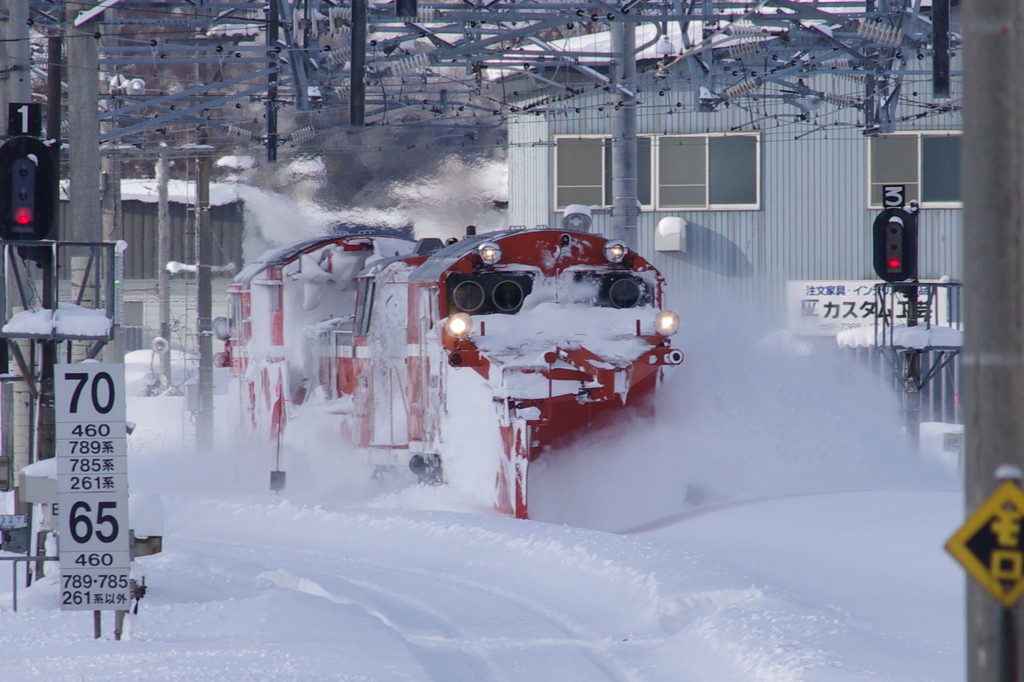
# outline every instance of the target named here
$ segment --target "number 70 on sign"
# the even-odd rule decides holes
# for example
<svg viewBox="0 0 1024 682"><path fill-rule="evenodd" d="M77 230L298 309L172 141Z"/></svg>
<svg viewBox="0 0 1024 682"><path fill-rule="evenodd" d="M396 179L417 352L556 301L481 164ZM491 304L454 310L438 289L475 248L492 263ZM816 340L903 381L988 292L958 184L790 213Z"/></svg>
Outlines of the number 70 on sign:
<svg viewBox="0 0 1024 682"><path fill-rule="evenodd" d="M66 423L94 422L98 421L113 422L123 422L125 418L125 406L123 392L123 365L79 364L79 365L60 365L55 388L56 408L56 421Z"/></svg>

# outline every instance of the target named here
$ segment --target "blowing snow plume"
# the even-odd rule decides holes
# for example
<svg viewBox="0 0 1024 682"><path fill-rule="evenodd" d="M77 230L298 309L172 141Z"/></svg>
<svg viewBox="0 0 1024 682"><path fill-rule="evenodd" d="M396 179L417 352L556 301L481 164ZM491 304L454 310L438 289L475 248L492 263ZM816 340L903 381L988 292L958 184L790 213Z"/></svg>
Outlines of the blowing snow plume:
<svg viewBox="0 0 1024 682"><path fill-rule="evenodd" d="M925 481L927 485L950 489L954 484L949 475L928 469L911 450L903 429L896 395L880 378L855 365L842 362L837 349L823 346L807 356L790 355L765 341L759 325L748 322L757 316L740 304L714 305L708 302L696 313L687 314L677 344L687 355L681 367L667 369L667 380L657 393L657 416L607 425L587 439L532 465L530 484L534 519L607 530L621 530L699 506L779 496L843 490L894 489Z"/></svg>
<svg viewBox="0 0 1024 682"><path fill-rule="evenodd" d="M451 155L440 160L434 168L415 179L393 184L390 189L390 194L400 210L411 218L418 237L460 238L465 235L465 226L474 225L479 233L503 229L505 225L505 216L501 207L507 202L507 169L504 162L490 159L468 158Z"/></svg>

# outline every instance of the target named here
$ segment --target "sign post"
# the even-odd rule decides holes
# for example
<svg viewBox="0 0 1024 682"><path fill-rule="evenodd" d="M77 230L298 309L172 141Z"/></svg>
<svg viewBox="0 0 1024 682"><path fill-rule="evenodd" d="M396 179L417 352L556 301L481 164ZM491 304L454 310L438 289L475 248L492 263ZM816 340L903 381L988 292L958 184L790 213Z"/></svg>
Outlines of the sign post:
<svg viewBox="0 0 1024 682"><path fill-rule="evenodd" d="M1000 679L1016 680L1018 664L1016 657L1016 624L1012 609L1024 594L1024 541L1021 524L1024 517L1024 493L1015 479L1006 479L967 519L963 525L947 542L945 547L1001 606L1000 631ZM1014 474L1019 475L1020 471L1014 467Z"/></svg>
<svg viewBox="0 0 1024 682"><path fill-rule="evenodd" d="M59 546L61 581L61 609L66 610L127 610L131 600L124 375L124 366L119 364L81 363L56 365L55 371L58 495L60 525Z"/></svg>

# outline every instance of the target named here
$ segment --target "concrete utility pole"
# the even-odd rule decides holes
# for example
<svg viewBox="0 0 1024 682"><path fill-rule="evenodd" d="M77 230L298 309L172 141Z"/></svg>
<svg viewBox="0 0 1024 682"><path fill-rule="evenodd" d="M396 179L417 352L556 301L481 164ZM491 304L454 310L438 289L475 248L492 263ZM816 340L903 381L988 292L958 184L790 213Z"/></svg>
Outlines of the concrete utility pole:
<svg viewBox="0 0 1024 682"><path fill-rule="evenodd" d="M975 0L964 4L964 179L964 313L965 341L963 362L966 445L966 506L968 515L996 488L995 468L1004 463L1024 467L1024 339L1024 254L1020 238L1024 231L1024 136L1021 116L1024 106L1024 4L1002 0ZM967 635L968 679L972 682L1003 682L1003 675L1003 654L1022 663L1020 630L1001 648L1000 637L1007 629L1001 621L1001 607L973 580L967 579ZM1009 612L1012 621L1018 619L1019 606Z"/></svg>
<svg viewBox="0 0 1024 682"><path fill-rule="evenodd" d="M123 223L121 187L122 164L117 146L113 145L101 159L101 193L102 241L113 242L119 240L124 233ZM123 290L119 289L114 293L117 297L114 322L114 338L104 346L104 361L112 363L120 363L124 362L125 346L124 332L122 328L123 320ZM101 72L105 87L109 87L110 77L115 73L108 67ZM108 20L116 19L117 9L113 7L106 10L105 15ZM123 256L118 254L119 262L123 268ZM116 46L117 38L109 38L111 42ZM117 106L116 102L112 100L112 106Z"/></svg>
<svg viewBox="0 0 1024 682"><path fill-rule="evenodd" d="M618 21L612 25L612 48L615 60L612 100L615 104L611 113L612 135L612 191L613 195L612 216L613 237L624 241L631 249L636 250L638 246L637 233L639 211L637 173L638 162L637 147L636 73L635 50L635 24Z"/></svg>
<svg viewBox="0 0 1024 682"><path fill-rule="evenodd" d="M158 297L160 305L160 336L170 344L170 320L171 314L169 280L169 274L166 267L171 258L171 228L170 224L168 187L169 181L169 166L166 150L161 150L156 167L156 178L158 190L158 203L157 226L158 234L157 267ZM161 373L168 388L171 384L171 355L169 347L160 357Z"/></svg>
<svg viewBox="0 0 1024 682"><path fill-rule="evenodd" d="M2 22L3 28L2 34L5 41L3 53L4 57L0 65L6 72L5 86L1 88L0 113L4 122L0 124L7 135L7 104L11 102L31 102L31 59L28 22L29 6L28 0L6 0L0 6L0 10L6 10L7 20Z"/></svg>
<svg viewBox="0 0 1024 682"><path fill-rule="evenodd" d="M199 352L199 410L196 427L196 443L199 450L209 452L214 448L213 355L212 322L212 276L211 265L213 246L212 226L210 216L210 187L212 168L211 150L203 150L198 161L199 168L197 184L197 251L196 255L197 271L197 328ZM209 82L206 64L197 64L197 81ZM203 125L199 134L201 145L207 145L210 130ZM208 8L201 6L196 9L197 14L209 20ZM276 4L277 0L272 0L272 4Z"/></svg>
<svg viewBox="0 0 1024 682"><path fill-rule="evenodd" d="M47 98L46 107L46 138L59 141L61 137L61 106L63 98L62 83L64 76L63 64L64 56L64 43L63 36L59 34L48 37L48 56L46 94Z"/></svg>
<svg viewBox="0 0 1024 682"><path fill-rule="evenodd" d="M207 452L214 447L213 363L211 258L213 247L212 227L210 217L210 186L212 158L205 154L199 161L197 221L198 242L197 257L197 307L199 343L199 402L200 410L197 418L196 439L198 447Z"/></svg>
<svg viewBox="0 0 1024 682"><path fill-rule="evenodd" d="M99 27L95 19L76 28L73 24L78 14L95 6L97 2L89 1L67 5L66 16L68 31L66 42L67 49L69 146L69 192L70 216L68 233L62 238L77 241L100 242L102 237L99 183L100 172L98 100L99 90L98 40L94 36Z"/></svg>

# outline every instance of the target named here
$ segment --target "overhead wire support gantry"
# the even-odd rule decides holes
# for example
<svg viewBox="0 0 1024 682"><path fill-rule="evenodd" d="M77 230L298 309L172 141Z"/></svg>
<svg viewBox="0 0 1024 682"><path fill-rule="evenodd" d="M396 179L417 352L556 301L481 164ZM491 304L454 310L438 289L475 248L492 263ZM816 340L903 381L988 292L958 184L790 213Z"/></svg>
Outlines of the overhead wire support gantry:
<svg viewBox="0 0 1024 682"><path fill-rule="evenodd" d="M694 111L710 111L764 97L788 105L800 121L820 102L858 111L864 134L883 134L894 130L897 104L915 98L903 88L906 79L933 75L928 101L949 97L950 58L958 46L958 36L949 33L949 0L934 0L930 9L915 1L809 2L766 0L754 4L719 0L652 0L644 2L404 2L400 17L393 3L369 3L364 0L289 0L174 3L106 0L93 10L101 67L147 82L138 92L102 93L111 105L101 115L104 141L146 145L169 131L204 126L228 140L240 133L264 144L274 158L278 144L292 140L287 130L303 128L302 141L330 128L399 125L392 112L419 110L459 125L499 124L504 115L525 108L502 97L500 83L520 77L548 95L524 107L538 111L580 91L559 75L571 71L589 87L619 89L607 66L616 58L607 42L584 38L617 25L635 27L638 67L691 90ZM30 20L35 31L48 34L81 30L65 21L52 2L32 1ZM202 83L174 78L177 66L207 63L218 76ZM825 74L860 82L860 93L834 92L812 80ZM321 112L313 127L287 124L288 117ZM656 60L645 57L654 40L672 48ZM354 23L365 8L365 38ZM259 103L264 113L253 118L251 104ZM116 16L108 20L103 8L116 8Z"/></svg>

